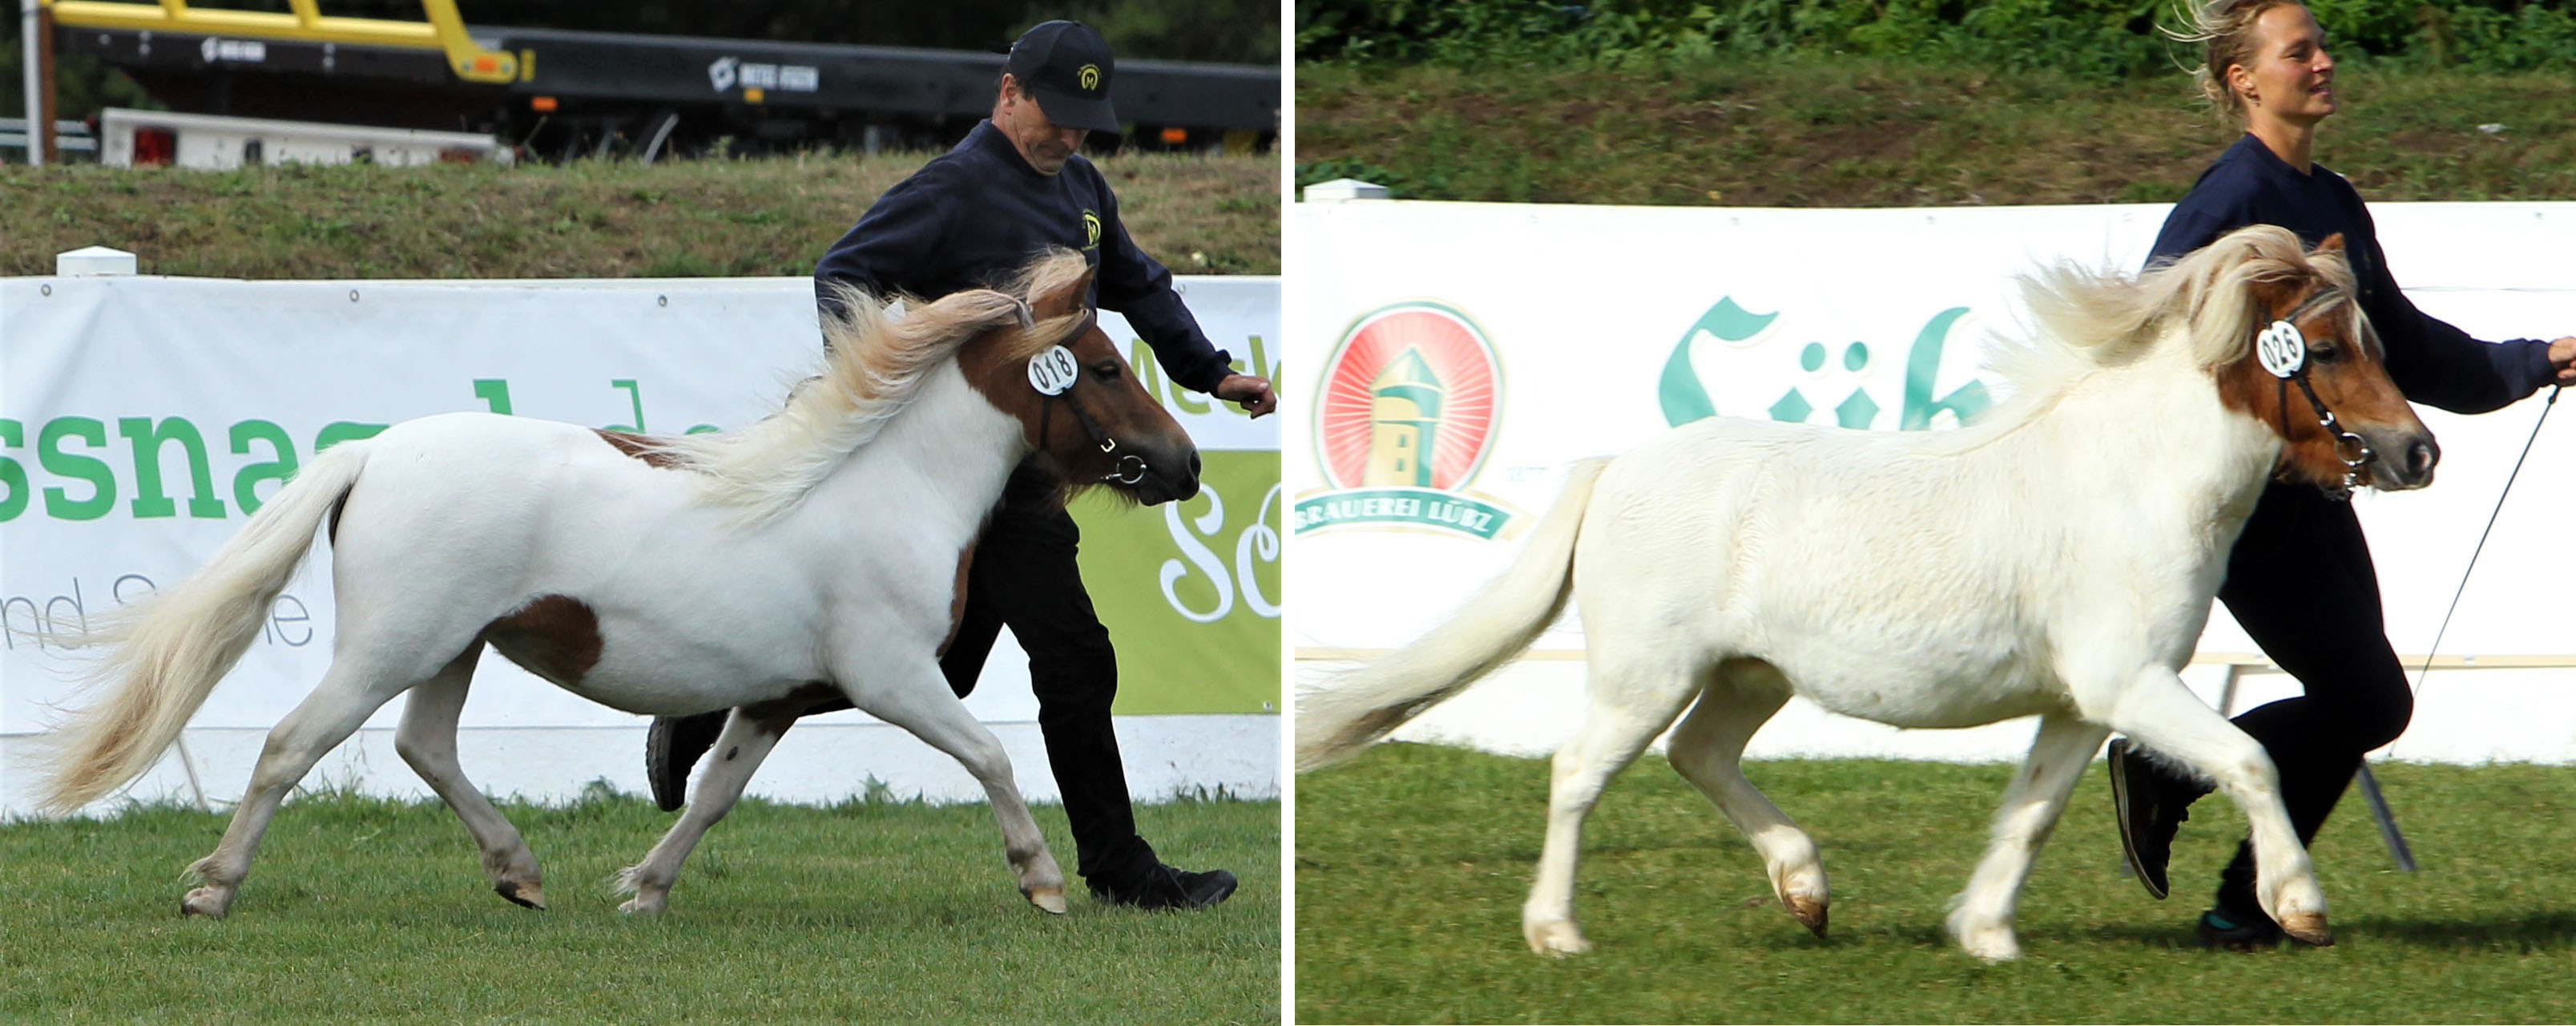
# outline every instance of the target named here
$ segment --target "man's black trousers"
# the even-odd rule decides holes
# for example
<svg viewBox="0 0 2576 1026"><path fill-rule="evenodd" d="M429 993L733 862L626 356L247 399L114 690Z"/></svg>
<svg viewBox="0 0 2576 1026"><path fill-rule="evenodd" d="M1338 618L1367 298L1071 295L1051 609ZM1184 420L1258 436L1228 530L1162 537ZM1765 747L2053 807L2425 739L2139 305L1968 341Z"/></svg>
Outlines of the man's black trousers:
<svg viewBox="0 0 2576 1026"><path fill-rule="evenodd" d="M2267 486L2230 556L2219 598L2262 651L2303 686L2305 695L2258 706L2232 721L2264 746L2276 766L2287 811L2302 843L2311 842L2360 767L2364 754L2394 741L2412 718L2413 696L2386 635L2380 596L2368 547L2352 505L2327 498L2315 486L2274 482ZM2249 841L2222 873L2217 899L2220 909L2262 922L2263 911L2255 898L2253 857ZM2196 785L2174 778L2172 787L2186 794Z"/></svg>
<svg viewBox="0 0 2576 1026"><path fill-rule="evenodd" d="M1040 727L1076 843L1078 873L1095 884L1127 885L1158 865L1155 853L1137 833L1110 711L1117 687L1116 657L1107 631L1092 606L1077 565L1079 528L1057 500L1058 483L1049 474L1025 465L1015 471L972 555L963 619L942 660L942 670L959 698L971 692L1001 628L1007 625L1028 656Z"/></svg>

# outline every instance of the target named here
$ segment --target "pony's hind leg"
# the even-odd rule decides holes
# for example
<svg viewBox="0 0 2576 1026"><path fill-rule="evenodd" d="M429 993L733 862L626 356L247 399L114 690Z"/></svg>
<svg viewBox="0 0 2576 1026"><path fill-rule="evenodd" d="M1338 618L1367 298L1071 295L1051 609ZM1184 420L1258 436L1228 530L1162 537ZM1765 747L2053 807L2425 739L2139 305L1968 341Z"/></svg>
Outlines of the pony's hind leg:
<svg viewBox="0 0 2576 1026"><path fill-rule="evenodd" d="M1573 893L1583 823L1610 779L1629 764L1675 717L1697 687L1697 674L1652 654L1642 661L1604 643L1595 632L1590 676L1588 713L1577 733L1554 757L1547 828L1535 880L1524 907L1524 938L1535 953L1555 955L1579 954L1590 948L1574 920Z"/></svg>
<svg viewBox="0 0 2576 1026"><path fill-rule="evenodd" d="M879 676L853 678L872 681L866 691L852 691L853 705L903 729L959 761L984 786L1004 838L1006 855L1023 896L1044 911L1061 915L1067 909L1064 878L1016 787L1009 758L998 738L955 697L933 663L924 661L918 665L906 663L881 667Z"/></svg>
<svg viewBox="0 0 2576 1026"><path fill-rule="evenodd" d="M366 718L402 689L381 687L382 676L353 658L335 658L321 685L270 731L254 770L250 784L215 852L188 867L204 883L183 897L182 913L219 917L227 913L267 827L289 790L326 754L362 725Z"/></svg>
<svg viewBox="0 0 2576 1026"><path fill-rule="evenodd" d="M803 710L803 706L771 704L734 710L712 748L718 754L709 764L681 816L640 862L619 872L617 888L634 896L619 906L627 914L655 914L662 911L681 866L708 830L725 816L741 796L754 772Z"/></svg>
<svg viewBox="0 0 2576 1026"><path fill-rule="evenodd" d="M482 647L478 641L431 679L411 690L395 740L396 751L460 818L480 849L483 866L497 893L516 904L540 910L546 908L537 862L518 831L462 772L457 750L457 724Z"/></svg>
<svg viewBox="0 0 2576 1026"><path fill-rule="evenodd" d="M2042 717L2027 760L2010 786L1993 825L1990 845L1947 921L1948 930L1970 954L1992 962L2016 958L2021 954L2012 927L2018 896L2038 852L2053 829L2073 789L2109 731L2067 713L2051 713Z"/></svg>
<svg viewBox="0 0 2576 1026"><path fill-rule="evenodd" d="M1750 737L1785 704L1790 692L1787 682L1767 663L1734 663L1707 672L1708 686L1674 730L1667 755L1675 770L1709 797L1719 810L1744 834L1764 860L1768 877L1785 909L1819 938L1825 936L1831 895L1816 843L1751 783L1741 772L1741 755Z"/></svg>
<svg viewBox="0 0 2576 1026"><path fill-rule="evenodd" d="M2331 944L2325 899L2304 846L2300 842L2284 805L2276 769L2262 745L2192 694L2171 671L2151 666L2119 693L2105 716L2086 710L2088 717L2128 736L2154 752L2216 782L2248 816L2256 865L2256 897L2265 911L2294 939L2319 946Z"/></svg>

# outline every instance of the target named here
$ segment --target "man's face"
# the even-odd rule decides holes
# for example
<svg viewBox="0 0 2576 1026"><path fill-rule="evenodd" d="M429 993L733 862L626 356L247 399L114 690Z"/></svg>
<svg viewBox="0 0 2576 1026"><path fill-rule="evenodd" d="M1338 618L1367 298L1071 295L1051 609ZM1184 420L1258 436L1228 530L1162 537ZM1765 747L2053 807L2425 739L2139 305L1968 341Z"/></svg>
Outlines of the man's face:
<svg viewBox="0 0 2576 1026"><path fill-rule="evenodd" d="M1077 151L1087 133L1083 129L1060 126L1047 118L1032 94L1023 91L1014 77L1005 74L993 120L1029 164L1041 174L1053 175L1059 172L1072 154Z"/></svg>

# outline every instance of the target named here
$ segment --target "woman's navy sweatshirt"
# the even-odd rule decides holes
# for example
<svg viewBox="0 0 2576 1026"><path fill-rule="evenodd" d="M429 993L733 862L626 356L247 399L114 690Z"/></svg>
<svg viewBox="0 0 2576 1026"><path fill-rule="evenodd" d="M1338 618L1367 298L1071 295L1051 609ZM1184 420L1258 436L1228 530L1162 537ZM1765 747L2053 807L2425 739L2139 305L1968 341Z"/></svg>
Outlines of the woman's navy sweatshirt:
<svg viewBox="0 0 2576 1026"><path fill-rule="evenodd" d="M2356 190L2342 177L2317 164L2305 175L2286 164L2250 132L2219 157L2170 213L2149 257L2150 264L2184 255L2237 228L2263 223L2291 229L2311 248L2333 233L2341 233L2360 289L2362 307L2386 348L2385 364L2393 380L2410 399L2460 413L2486 412L2517 401L2554 380L2545 342L2518 340L2492 344L2472 339L2460 329L2417 311L2390 275L2371 218Z"/></svg>

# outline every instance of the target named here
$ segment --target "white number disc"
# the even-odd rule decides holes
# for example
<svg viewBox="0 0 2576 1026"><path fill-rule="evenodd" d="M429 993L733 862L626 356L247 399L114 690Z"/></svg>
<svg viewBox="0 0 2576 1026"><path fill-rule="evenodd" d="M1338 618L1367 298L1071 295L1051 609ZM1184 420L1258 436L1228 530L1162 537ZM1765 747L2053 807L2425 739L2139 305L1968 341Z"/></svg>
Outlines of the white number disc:
<svg viewBox="0 0 2576 1026"><path fill-rule="evenodd" d="M1059 344L1031 358L1028 364L1028 377L1035 390L1049 396L1062 394L1072 387L1078 377L1078 365L1074 355L1065 347Z"/></svg>
<svg viewBox="0 0 2576 1026"><path fill-rule="evenodd" d="M2296 327L2286 321L2276 321L2256 339L2258 360L2265 369L2277 377L2287 379L2297 373L2303 365L2306 353L2306 340Z"/></svg>

